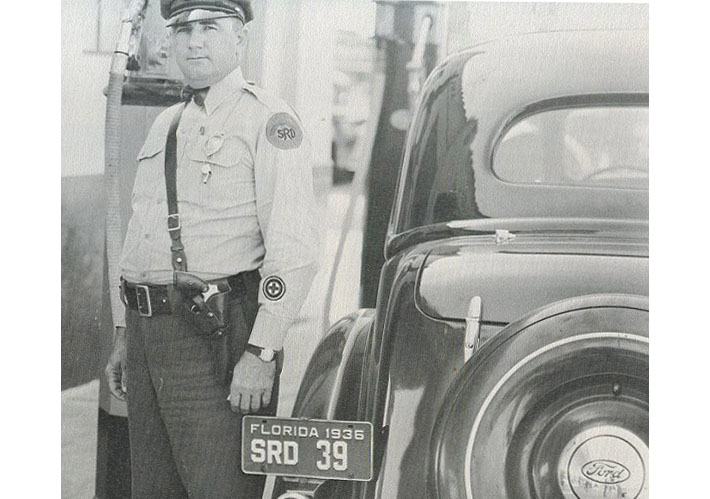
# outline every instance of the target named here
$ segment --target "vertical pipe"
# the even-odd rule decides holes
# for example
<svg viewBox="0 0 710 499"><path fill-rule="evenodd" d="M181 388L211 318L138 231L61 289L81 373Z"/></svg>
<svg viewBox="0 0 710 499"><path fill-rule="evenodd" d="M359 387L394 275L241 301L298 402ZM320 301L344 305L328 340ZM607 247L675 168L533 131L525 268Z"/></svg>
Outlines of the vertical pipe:
<svg viewBox="0 0 710 499"><path fill-rule="evenodd" d="M120 276L118 264L123 238L121 216L120 191L121 108L124 78L128 61L132 37L138 30L147 4L147 0L133 0L123 15L119 37L111 62L107 92L105 124L105 156L104 185L106 201L106 212L105 235L106 239L104 268L109 280L103 287L108 287L112 321L111 331L118 322L123 311L118 286ZM130 461L126 418L112 415L99 408L96 466L95 499L125 499L130 493Z"/></svg>
<svg viewBox="0 0 710 499"><path fill-rule="evenodd" d="M120 299L118 285L120 276L118 266L122 243L122 230L120 204L120 119L123 84L128 58L132 34L137 30L147 4L147 0L133 0L124 12L118 41L112 57L108 83L105 128L105 191L107 207L106 212L106 250L108 263L109 292L113 322L117 324L123 309Z"/></svg>
<svg viewBox="0 0 710 499"><path fill-rule="evenodd" d="M422 31L430 32L436 19L437 3L405 1L397 2L378 1L378 23L377 40L378 48L385 52L385 72L386 76L382 109L380 115L368 173L366 216L363 238L361 274L361 307L372 307L376 304L380 273L385 260L384 253L385 239L400 169L401 157L406 134L404 130L393 127L389 117L396 111L410 109L410 80L407 66L413 59L417 35ZM437 47L428 39L418 48L422 67L416 71L424 76L430 72L436 61ZM416 20L423 11L430 14L420 18L430 20L420 25Z"/></svg>

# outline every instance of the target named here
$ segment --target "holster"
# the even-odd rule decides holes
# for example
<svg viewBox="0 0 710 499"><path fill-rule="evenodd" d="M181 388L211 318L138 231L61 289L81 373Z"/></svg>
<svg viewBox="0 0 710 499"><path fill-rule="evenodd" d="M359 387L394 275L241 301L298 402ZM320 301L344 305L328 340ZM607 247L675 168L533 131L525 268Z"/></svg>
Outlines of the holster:
<svg viewBox="0 0 710 499"><path fill-rule="evenodd" d="M225 381L230 381L234 366L245 350L258 310L258 293L259 275L256 271L243 274L243 285L238 289L233 289L224 282L214 285L186 272L175 271L175 286L181 296L181 306L182 314L193 327L195 334L209 338L213 356L216 376Z"/></svg>
<svg viewBox="0 0 710 499"><path fill-rule="evenodd" d="M215 285L211 285L207 282L192 274L180 271L174 271L174 284L181 296L182 308L183 313L187 319L194 327L198 335L209 336L219 336L223 334L228 325L229 309L234 293L232 289L227 285L221 288Z"/></svg>

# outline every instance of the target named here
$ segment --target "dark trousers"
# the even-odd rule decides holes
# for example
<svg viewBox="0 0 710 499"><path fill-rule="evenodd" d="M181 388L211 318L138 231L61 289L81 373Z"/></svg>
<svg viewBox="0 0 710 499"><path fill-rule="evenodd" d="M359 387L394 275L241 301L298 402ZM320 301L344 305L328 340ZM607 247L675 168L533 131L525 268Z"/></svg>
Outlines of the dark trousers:
<svg viewBox="0 0 710 499"><path fill-rule="evenodd" d="M241 471L241 415L232 412L228 400L232 371L220 377L215 354L215 340L198 335L177 309L172 315L157 315L149 318L141 317L135 310L127 309L127 388L128 418L131 453L132 499L214 499L261 499L265 477L245 474ZM233 367L243 353L256 313L256 296L243 300L242 306L236 307L229 339ZM274 415L278 396L278 368L271 406L258 414Z"/></svg>

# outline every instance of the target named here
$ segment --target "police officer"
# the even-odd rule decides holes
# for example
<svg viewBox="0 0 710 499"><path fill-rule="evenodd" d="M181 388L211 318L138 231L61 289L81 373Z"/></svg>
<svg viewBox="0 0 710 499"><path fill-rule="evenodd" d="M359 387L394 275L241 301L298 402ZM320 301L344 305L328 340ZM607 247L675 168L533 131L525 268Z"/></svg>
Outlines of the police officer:
<svg viewBox="0 0 710 499"><path fill-rule="evenodd" d="M245 80L240 68L252 13L250 2L234 0L161 0L161 12L172 32L172 50L193 96L188 103L172 106L157 117L140 152L132 199L133 214L130 220L120 262L126 322L117 326L114 347L106 372L112 394L127 401L131 452L133 498L259 498L264 478L240 472L241 416L246 413L275 414L279 359L285 335L307 295L317 266L317 232L311 168L307 144L298 118L288 105ZM186 312L190 305L205 304L207 286L230 290L226 297L237 305L228 317L229 327L218 332L220 339L197 330ZM174 283L180 269L200 288L192 304ZM177 213L171 213L166 174L171 157L176 166ZM216 355L226 343L231 357L228 375L222 376ZM172 152L169 139L172 132L176 144Z"/></svg>

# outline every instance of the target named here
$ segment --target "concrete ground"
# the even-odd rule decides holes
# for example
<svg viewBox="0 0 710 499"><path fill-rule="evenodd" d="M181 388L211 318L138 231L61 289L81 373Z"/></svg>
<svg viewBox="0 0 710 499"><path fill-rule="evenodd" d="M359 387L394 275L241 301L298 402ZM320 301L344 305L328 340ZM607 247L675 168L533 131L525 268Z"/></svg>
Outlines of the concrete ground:
<svg viewBox="0 0 710 499"><path fill-rule="evenodd" d="M62 429L61 439L62 443L61 460L62 471L61 490L61 499L89 499L93 498L95 482L97 435L97 425L99 386L99 380L95 380L86 384L62 391L61 399Z"/></svg>
<svg viewBox="0 0 710 499"><path fill-rule="evenodd" d="M350 184L331 188L322 180L316 182L317 192L323 222L321 265L310 294L303 307L300 319L289 334L284 348L288 355L282 378L282 386L279 404L279 415L289 415L296 396L300 379L324 329L322 325L323 307L344 217L350 200ZM86 384L62 391L62 499L92 499L94 495L99 380L94 380ZM353 228L348 235L342 260L338 266L333 301L329 317L330 324L345 314L356 309L358 304L359 290L360 259L362 238L363 202L360 198L353 220Z"/></svg>

